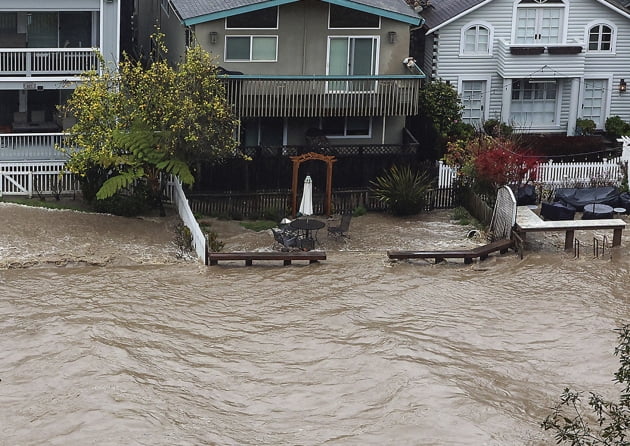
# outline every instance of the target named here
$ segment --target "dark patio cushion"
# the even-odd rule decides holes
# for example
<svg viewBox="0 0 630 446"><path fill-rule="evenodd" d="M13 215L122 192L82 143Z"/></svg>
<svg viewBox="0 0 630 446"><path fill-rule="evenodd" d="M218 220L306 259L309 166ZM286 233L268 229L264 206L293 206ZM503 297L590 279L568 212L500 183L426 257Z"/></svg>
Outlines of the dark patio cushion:
<svg viewBox="0 0 630 446"><path fill-rule="evenodd" d="M561 201L574 207L578 211L583 211L583 207L588 204L606 204L615 207L617 204L619 196L619 192L617 188L612 186L603 186L605 187L583 188L564 188L556 189L555 194L555 201Z"/></svg>
<svg viewBox="0 0 630 446"><path fill-rule="evenodd" d="M556 221L561 220L573 220L575 216L576 211L575 207L561 202L547 203L543 202L541 205L541 210L540 215L546 220Z"/></svg>

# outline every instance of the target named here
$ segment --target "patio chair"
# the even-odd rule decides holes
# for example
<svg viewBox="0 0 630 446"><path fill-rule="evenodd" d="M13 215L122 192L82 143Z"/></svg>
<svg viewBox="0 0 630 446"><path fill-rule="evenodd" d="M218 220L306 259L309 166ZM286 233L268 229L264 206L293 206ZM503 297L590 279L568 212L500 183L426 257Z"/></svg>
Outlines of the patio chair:
<svg viewBox="0 0 630 446"><path fill-rule="evenodd" d="M329 223L328 230L328 234L336 237L340 236L347 237L347 233L349 229L350 222L352 218L352 213L347 212L341 214L341 219L338 225L330 225Z"/></svg>

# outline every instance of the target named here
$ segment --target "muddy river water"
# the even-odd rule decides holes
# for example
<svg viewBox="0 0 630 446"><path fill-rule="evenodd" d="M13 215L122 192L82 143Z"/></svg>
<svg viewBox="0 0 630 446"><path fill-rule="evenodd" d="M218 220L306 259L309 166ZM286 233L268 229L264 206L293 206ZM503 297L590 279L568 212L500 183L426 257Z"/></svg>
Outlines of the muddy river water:
<svg viewBox="0 0 630 446"><path fill-rule="evenodd" d="M466 237L468 228L452 223L446 210L401 220L377 214L353 218L349 241L334 241L319 233L329 259L316 265L222 265L210 267L179 257L172 241L173 219L131 219L66 211L50 211L0 203L0 445L546 445L555 443L539 426L564 387L597 391L613 399L616 395L611 376L619 364L613 354L617 327L629 320L630 256L628 234L611 257L596 259L585 249L578 260L562 252L562 237L536 235L523 259L512 252L466 266L460 260L434 265L424 261L391 263L385 250L466 246L479 242ZM214 222L226 249L264 249L272 246L272 235L243 230L233 223Z"/></svg>

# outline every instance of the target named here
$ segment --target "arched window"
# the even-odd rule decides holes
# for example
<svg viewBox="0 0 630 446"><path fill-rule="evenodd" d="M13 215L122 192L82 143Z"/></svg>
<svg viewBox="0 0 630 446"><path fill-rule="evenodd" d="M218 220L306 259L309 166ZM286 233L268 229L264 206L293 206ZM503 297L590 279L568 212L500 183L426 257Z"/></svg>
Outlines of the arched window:
<svg viewBox="0 0 630 446"><path fill-rule="evenodd" d="M489 55L492 51L492 41L493 35L491 27L485 24L477 23L473 24L470 24L462 29L460 48L460 53L463 55Z"/></svg>
<svg viewBox="0 0 630 446"><path fill-rule="evenodd" d="M614 46L615 30L611 25L599 23L592 26L588 30L588 52L614 52Z"/></svg>

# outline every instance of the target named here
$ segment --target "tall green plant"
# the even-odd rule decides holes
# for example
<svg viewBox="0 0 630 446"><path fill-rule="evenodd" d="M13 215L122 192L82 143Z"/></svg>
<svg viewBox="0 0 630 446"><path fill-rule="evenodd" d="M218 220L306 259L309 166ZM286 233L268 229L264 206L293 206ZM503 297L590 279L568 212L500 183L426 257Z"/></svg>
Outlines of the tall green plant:
<svg viewBox="0 0 630 446"><path fill-rule="evenodd" d="M425 172L418 172L413 170L408 166L399 167L394 165L384 174L378 177L372 183L372 189L377 199L386 204L389 211L396 215L411 215L419 213L424 207L426 203L426 194L431 184L430 176Z"/></svg>
<svg viewBox="0 0 630 446"><path fill-rule="evenodd" d="M589 424L589 419L582 404L582 393L566 388L552 412L542 423L543 429L553 431L558 444L563 443L573 446L626 446L630 444L630 436L628 430L630 426L630 325L625 325L619 329L618 345L615 349L615 355L619 357L620 367L614 375L613 381L622 385L619 401L615 402L606 400L601 396L591 392L588 400L588 404L595 418L595 425Z"/></svg>

